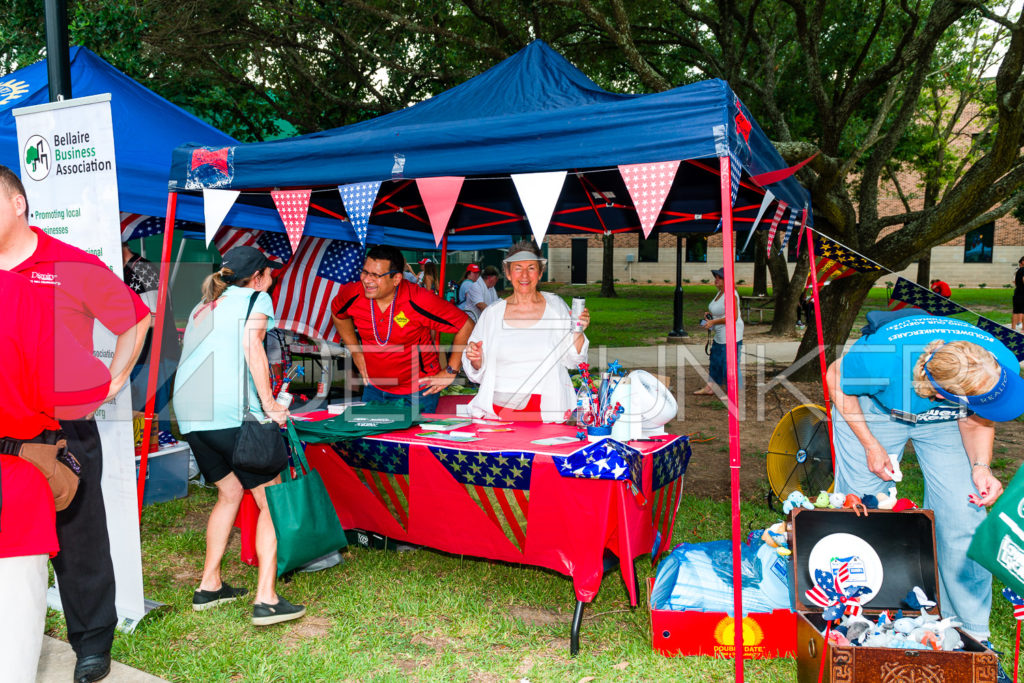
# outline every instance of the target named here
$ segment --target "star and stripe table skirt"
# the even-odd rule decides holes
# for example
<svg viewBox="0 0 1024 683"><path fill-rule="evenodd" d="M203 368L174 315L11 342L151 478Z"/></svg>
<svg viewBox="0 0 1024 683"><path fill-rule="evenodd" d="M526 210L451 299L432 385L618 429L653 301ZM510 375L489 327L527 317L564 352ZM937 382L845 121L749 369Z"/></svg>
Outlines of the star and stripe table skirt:
<svg viewBox="0 0 1024 683"><path fill-rule="evenodd" d="M572 577L578 601L592 602L601 584L606 548L617 556L632 605L636 605L634 558L669 547L690 450L687 437L666 435L657 440L624 443L608 440L541 446L532 441L576 434L575 429L561 424L515 423L510 432L478 433L480 440L460 444L424 436L421 427L333 444L307 444L306 456L323 479L344 528L373 531L401 543L421 545L452 553L545 567ZM242 556L245 561L255 560L254 550L243 523Z"/></svg>

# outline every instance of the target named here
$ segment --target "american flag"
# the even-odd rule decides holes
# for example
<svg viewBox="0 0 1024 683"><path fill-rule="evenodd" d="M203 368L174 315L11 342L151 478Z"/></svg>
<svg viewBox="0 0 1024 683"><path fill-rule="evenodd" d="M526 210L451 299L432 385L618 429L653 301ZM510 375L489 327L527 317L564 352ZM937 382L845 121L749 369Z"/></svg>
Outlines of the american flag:
<svg viewBox="0 0 1024 683"><path fill-rule="evenodd" d="M363 249L359 244L338 240L306 236L302 238L294 257L278 275L278 281L272 295L279 327L319 339L340 343L341 339L333 325L330 314L330 303L343 284L355 281L363 264Z"/></svg>
<svg viewBox="0 0 1024 683"><path fill-rule="evenodd" d="M1024 620L1024 598L1022 598L1014 591L1010 587L1005 587L1002 592L1003 597L1009 601L1014 607L1014 617L1019 621Z"/></svg>
<svg viewBox="0 0 1024 683"><path fill-rule="evenodd" d="M652 559L656 561L658 557L671 543L672 533L682 494L684 477L691 453L688 437L682 436L653 453L653 469L652 492L653 497L652 524L660 539Z"/></svg>
<svg viewBox="0 0 1024 683"><path fill-rule="evenodd" d="M619 165L619 170L637 212L645 238L649 236L659 216L666 198L672 186L680 161L669 161L665 162Z"/></svg>
<svg viewBox="0 0 1024 683"><path fill-rule="evenodd" d="M530 487L533 459L533 453L516 451L483 452L435 447L429 447L431 451L457 482L465 486L466 491L488 518L520 552L525 552Z"/></svg>
<svg viewBox="0 0 1024 683"><path fill-rule="evenodd" d="M933 315L942 316L950 316L967 312L965 308L954 303L950 299L946 298L902 277L899 277L890 297L890 310L898 310L908 305L920 308Z"/></svg>
<svg viewBox="0 0 1024 683"><path fill-rule="evenodd" d="M381 504L404 529L408 531L409 509L409 445L405 443L366 438L335 443L330 446L352 469L363 484Z"/></svg>
<svg viewBox="0 0 1024 683"><path fill-rule="evenodd" d="M977 327L991 334L1004 344L1011 352L1013 352L1019 361L1024 361L1024 335L1019 332L1015 331L984 317L979 316Z"/></svg>
<svg viewBox="0 0 1024 683"><path fill-rule="evenodd" d="M627 480L631 481L635 492L642 491L643 456L639 451L609 438L589 444L565 456L552 456L560 475L564 477L592 479Z"/></svg>
<svg viewBox="0 0 1024 683"><path fill-rule="evenodd" d="M160 216L152 216L120 212L121 242L153 236L164 233L165 218ZM202 225L195 222L175 220L175 230L203 231Z"/></svg>
<svg viewBox="0 0 1024 683"><path fill-rule="evenodd" d="M839 279L860 272L876 271L883 270L882 266L877 263L850 250L841 244L821 235L815 235L815 269L817 280L819 286L830 280ZM811 286L811 280L809 275L805 286Z"/></svg>
<svg viewBox="0 0 1024 683"><path fill-rule="evenodd" d="M261 231L224 226L218 231L214 238L213 243L219 253L222 255L232 248L239 246L257 246L257 241L261 233Z"/></svg>

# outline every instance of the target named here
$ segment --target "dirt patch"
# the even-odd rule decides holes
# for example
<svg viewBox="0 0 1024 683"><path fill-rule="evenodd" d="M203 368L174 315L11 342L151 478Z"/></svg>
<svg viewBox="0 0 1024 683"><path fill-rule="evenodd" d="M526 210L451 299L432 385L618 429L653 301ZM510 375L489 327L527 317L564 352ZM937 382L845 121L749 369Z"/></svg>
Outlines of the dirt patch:
<svg viewBox="0 0 1024 683"><path fill-rule="evenodd" d="M333 622L327 618L308 615L302 619L295 621L283 636L282 640L288 653L294 652L304 640L322 638L328 635Z"/></svg>
<svg viewBox="0 0 1024 683"><path fill-rule="evenodd" d="M565 617L556 610L544 608L537 608L516 605L509 608L509 615L513 618L522 620L526 626L538 626L561 625L565 623Z"/></svg>

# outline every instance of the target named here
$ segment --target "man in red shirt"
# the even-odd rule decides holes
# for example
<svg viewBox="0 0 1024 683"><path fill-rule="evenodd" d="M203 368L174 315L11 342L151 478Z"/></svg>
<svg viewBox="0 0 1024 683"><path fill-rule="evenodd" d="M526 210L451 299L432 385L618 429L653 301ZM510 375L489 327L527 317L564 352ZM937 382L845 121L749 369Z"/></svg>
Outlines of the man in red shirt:
<svg viewBox="0 0 1024 683"><path fill-rule="evenodd" d="M96 257L51 237L28 223L29 208L22 183L10 169L0 165L0 268L22 275L38 290L59 322L70 332L70 337L86 350L93 352L93 327L97 320L117 336L110 368L111 380L105 401L114 398L126 382L141 350L151 318L147 305ZM101 484L103 454L96 423L90 418L60 422L70 449L82 464L79 490L70 506L57 515L57 534L61 550L53 560L68 630L68 638L78 658L74 677L76 682L100 680L109 670L110 650L117 621L114 577Z"/></svg>
<svg viewBox="0 0 1024 683"><path fill-rule="evenodd" d="M25 278L0 269L0 357L5 361L0 379L0 469L0 601L4 606L4 617L0 621L0 660L3 664L5 680L34 681L45 627L47 577L46 561L58 553L54 499L45 477L32 463L17 456L25 442L55 444L59 438L57 418L77 418L95 409L108 396L110 376L105 365L73 340L65 328L56 323L51 304Z"/></svg>
<svg viewBox="0 0 1024 683"><path fill-rule="evenodd" d="M951 298L951 289L947 282L937 279L931 281L930 287L931 291L940 295L946 298Z"/></svg>
<svg viewBox="0 0 1024 683"><path fill-rule="evenodd" d="M432 332L454 333L453 348L458 351L466 344L474 326L465 313L432 292L406 282L402 276L406 262L397 247L377 246L368 251L358 282L345 285L331 302L332 319L365 384L362 399L366 401L391 401L413 406L423 412L435 412L440 392L453 381L461 367L461 353L452 353L447 366L442 369Z"/></svg>

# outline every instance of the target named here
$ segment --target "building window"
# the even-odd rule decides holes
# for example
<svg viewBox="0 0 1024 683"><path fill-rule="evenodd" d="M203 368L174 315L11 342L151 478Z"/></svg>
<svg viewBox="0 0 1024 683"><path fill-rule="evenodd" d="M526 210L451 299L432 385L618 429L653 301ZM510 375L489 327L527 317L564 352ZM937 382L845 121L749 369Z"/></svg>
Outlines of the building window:
<svg viewBox="0 0 1024 683"><path fill-rule="evenodd" d="M686 262L690 262L707 263L707 236L688 236L686 239Z"/></svg>
<svg viewBox="0 0 1024 683"><path fill-rule="evenodd" d="M638 236L639 241L638 250L638 258L639 262L658 262L659 244L659 236L657 232L653 232L649 238L644 238L641 232Z"/></svg>
<svg viewBox="0 0 1024 683"><path fill-rule="evenodd" d="M964 263L992 263L993 259L994 229L994 222L990 222L965 234L965 240Z"/></svg>
<svg viewBox="0 0 1024 683"><path fill-rule="evenodd" d="M747 241L749 231L735 233L735 239L734 250L736 250L736 262L751 263L755 262L755 239L751 238L747 248L741 252L739 251Z"/></svg>

